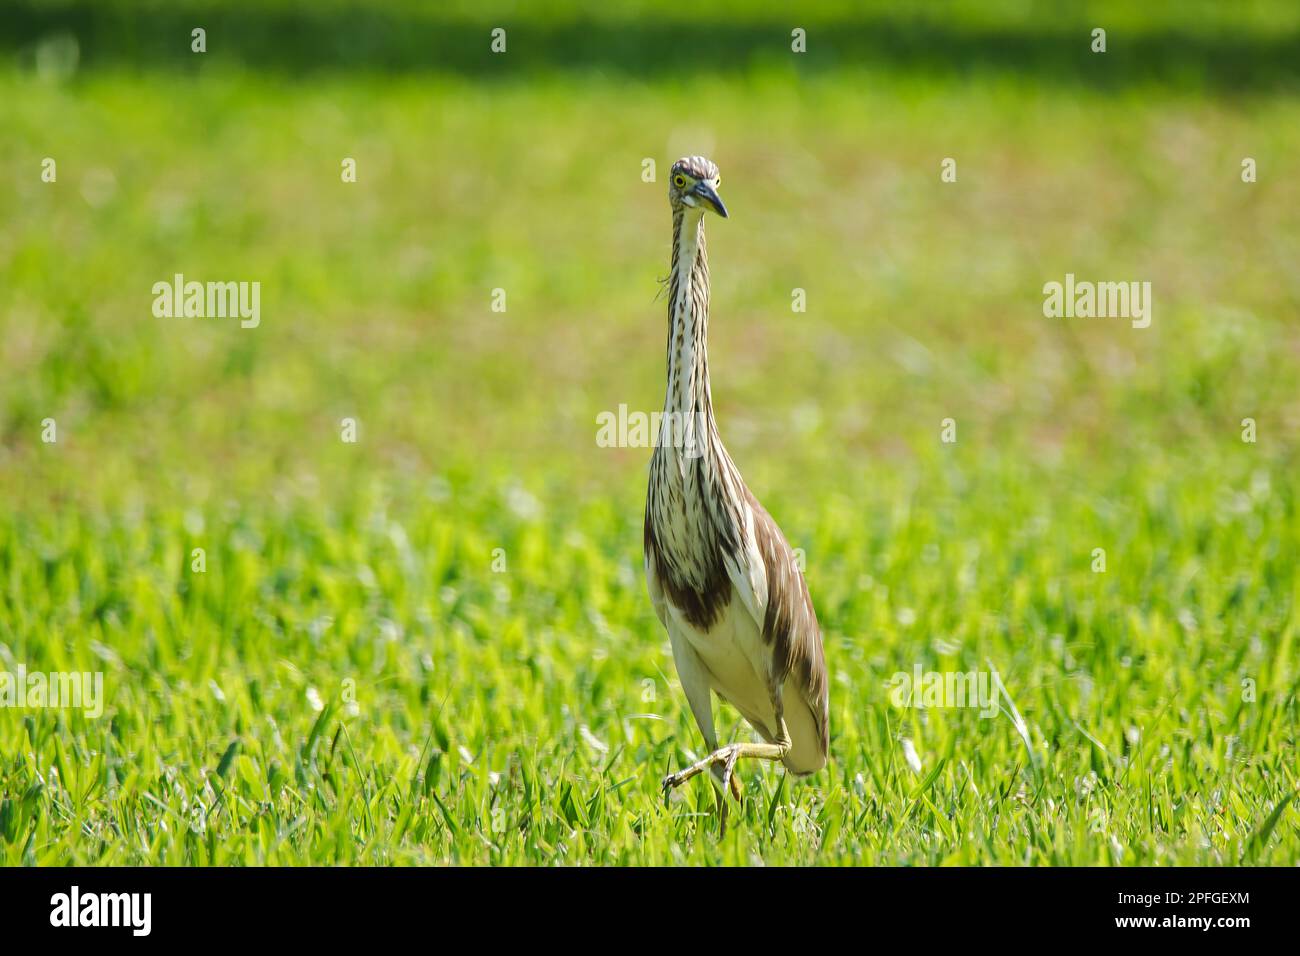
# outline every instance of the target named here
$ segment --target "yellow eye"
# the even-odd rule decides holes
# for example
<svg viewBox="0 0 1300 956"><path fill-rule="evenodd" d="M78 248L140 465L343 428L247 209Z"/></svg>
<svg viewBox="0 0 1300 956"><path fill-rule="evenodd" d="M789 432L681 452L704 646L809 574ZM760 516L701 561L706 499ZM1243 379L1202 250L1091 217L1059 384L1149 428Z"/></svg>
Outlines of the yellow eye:
<svg viewBox="0 0 1300 956"><path fill-rule="evenodd" d="M675 176L673 181L675 186L678 188L683 188L686 182L685 177L681 175Z"/></svg>

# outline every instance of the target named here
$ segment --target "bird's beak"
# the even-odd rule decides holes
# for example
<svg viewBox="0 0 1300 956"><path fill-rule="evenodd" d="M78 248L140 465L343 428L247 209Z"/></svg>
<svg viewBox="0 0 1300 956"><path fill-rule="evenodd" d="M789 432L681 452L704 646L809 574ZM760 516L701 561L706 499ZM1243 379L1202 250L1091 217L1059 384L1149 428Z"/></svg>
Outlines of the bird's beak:
<svg viewBox="0 0 1300 956"><path fill-rule="evenodd" d="M723 218L727 218L728 214L725 205L713 187L706 182L701 181L695 185L692 191L693 195L704 201L708 208L712 209Z"/></svg>

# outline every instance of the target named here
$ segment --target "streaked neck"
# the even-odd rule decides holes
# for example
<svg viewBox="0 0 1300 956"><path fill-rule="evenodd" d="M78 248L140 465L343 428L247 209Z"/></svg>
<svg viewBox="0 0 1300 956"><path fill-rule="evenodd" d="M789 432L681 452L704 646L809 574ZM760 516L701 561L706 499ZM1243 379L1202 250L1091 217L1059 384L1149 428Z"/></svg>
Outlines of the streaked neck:
<svg viewBox="0 0 1300 956"><path fill-rule="evenodd" d="M709 280L702 211L679 209L674 211L672 261L669 310L670 319L667 351L668 379L665 401L665 413L674 413L679 421L691 421L698 426L711 427L713 418L707 360L707 332L709 301Z"/></svg>

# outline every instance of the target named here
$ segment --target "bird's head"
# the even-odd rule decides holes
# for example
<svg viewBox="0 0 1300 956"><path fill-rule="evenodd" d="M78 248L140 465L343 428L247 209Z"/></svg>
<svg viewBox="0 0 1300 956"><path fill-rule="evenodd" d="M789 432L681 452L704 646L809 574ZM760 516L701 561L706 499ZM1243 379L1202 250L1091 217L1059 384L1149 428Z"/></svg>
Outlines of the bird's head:
<svg viewBox="0 0 1300 956"><path fill-rule="evenodd" d="M717 191L721 181L718 168L712 161L700 156L689 156L678 160L672 166L669 179L669 199L674 210L682 207L689 209L712 210L724 218L729 215Z"/></svg>

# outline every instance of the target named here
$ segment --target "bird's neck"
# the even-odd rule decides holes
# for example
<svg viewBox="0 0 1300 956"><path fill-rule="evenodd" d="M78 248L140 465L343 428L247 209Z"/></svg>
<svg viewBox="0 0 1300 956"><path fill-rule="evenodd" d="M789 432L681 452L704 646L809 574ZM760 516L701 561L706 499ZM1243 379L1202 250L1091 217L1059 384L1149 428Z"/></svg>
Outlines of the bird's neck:
<svg viewBox="0 0 1300 956"><path fill-rule="evenodd" d="M707 333L709 302L709 280L702 211L680 208L674 211L672 259L669 292L668 378L665 405L664 427L685 428L685 435L677 434L678 441L670 443L681 446L683 436L688 448L691 441L707 441L714 428L707 358Z"/></svg>

